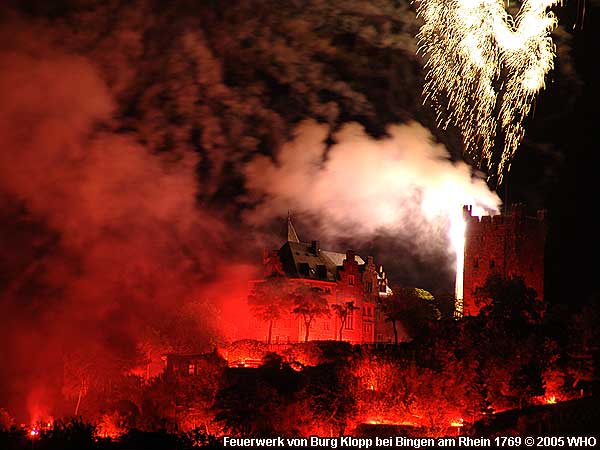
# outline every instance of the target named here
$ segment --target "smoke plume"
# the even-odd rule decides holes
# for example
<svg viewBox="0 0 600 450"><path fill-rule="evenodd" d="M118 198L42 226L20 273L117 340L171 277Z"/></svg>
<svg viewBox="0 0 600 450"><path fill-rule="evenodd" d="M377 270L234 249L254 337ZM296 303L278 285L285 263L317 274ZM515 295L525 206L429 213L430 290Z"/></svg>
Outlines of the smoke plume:
<svg viewBox="0 0 600 450"><path fill-rule="evenodd" d="M246 168L247 185L251 202L256 205L247 214L247 220L257 225L267 222L291 209L296 214L309 216L318 221L319 228L313 232L333 243L341 237L349 237L357 245L363 245L374 236L385 235L396 241L409 243L411 255L431 261L441 255L453 256L455 249L450 248L449 235L452 218L461 217L463 205L473 205L482 211L496 212L501 204L498 196L490 191L483 179L477 177L466 163L451 161L444 146L436 142L428 130L416 122L388 127L387 136L377 139L368 135L361 125L354 123L347 124L331 136L329 126L308 121L297 127L294 140L284 145L274 160L265 156L256 157ZM398 259L398 255L387 254L389 260ZM326 145L330 137L334 143Z"/></svg>

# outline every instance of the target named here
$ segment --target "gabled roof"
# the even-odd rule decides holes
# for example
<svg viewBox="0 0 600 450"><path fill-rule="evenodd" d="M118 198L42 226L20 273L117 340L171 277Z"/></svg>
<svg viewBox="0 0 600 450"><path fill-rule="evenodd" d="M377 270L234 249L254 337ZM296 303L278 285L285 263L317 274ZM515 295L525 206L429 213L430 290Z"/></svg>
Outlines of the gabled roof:
<svg viewBox="0 0 600 450"><path fill-rule="evenodd" d="M279 256L283 266L283 269L287 276L294 278L305 278L332 282L337 280L338 267L341 267L346 256L344 253L322 250L318 247L318 243L313 243L293 242L289 241L279 249ZM366 264L361 257L357 255L355 259L360 266Z"/></svg>
<svg viewBox="0 0 600 450"><path fill-rule="evenodd" d="M306 278L333 282L337 280L338 268L343 266L343 262L346 258L346 254L342 253L325 250L321 250L318 241L314 241L311 243L300 242L296 231L292 223L290 212L288 210L287 225L287 243L282 246L278 252L285 274L290 277L295 278ZM365 265L364 260L359 256L355 254L355 259L359 266Z"/></svg>

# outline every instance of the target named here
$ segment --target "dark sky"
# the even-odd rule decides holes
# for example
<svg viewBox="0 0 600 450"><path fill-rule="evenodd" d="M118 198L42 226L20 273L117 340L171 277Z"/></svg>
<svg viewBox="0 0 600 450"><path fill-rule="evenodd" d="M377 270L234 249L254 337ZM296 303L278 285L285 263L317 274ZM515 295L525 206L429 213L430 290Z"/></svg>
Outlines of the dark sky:
<svg viewBox="0 0 600 450"><path fill-rule="evenodd" d="M571 44L574 70L581 84L574 90L564 89L560 78L555 74L550 75L549 88L538 98L536 115L529 121L526 140L515 160L514 168L509 178L508 197L543 205L549 210L550 218L549 253L547 261L548 289L552 301L577 304L588 301L591 295L598 295L594 265L589 263L598 250L597 227L598 222L593 212L598 200L597 170L599 159L597 150L598 140L597 88L594 56L600 50L599 11L597 2L586 2L584 20L582 16L583 2L566 2L563 8L558 8L559 18L572 35ZM529 143L543 146L537 159L526 151ZM558 58L557 69L562 64Z"/></svg>

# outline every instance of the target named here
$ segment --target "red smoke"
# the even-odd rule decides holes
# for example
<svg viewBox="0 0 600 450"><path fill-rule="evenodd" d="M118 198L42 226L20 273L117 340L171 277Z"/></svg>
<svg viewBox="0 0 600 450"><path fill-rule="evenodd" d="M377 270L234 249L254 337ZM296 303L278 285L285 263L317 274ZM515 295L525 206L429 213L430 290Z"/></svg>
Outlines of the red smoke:
<svg viewBox="0 0 600 450"><path fill-rule="evenodd" d="M245 294L246 279L251 277L252 269L243 263L245 253L253 250L249 247L233 252L234 234L219 213L197 203L196 156L191 152L156 154L149 151L134 135L117 131L115 99L93 61L44 44L32 28L21 24L5 28L0 35L0 199L2 237L0 338L2 350L0 405L6 404L18 415L47 414L60 407L63 413L72 414L80 397L89 387L166 351L202 351L223 339L223 311ZM65 403L59 404L60 393L65 395ZM78 412L85 411L85 397Z"/></svg>

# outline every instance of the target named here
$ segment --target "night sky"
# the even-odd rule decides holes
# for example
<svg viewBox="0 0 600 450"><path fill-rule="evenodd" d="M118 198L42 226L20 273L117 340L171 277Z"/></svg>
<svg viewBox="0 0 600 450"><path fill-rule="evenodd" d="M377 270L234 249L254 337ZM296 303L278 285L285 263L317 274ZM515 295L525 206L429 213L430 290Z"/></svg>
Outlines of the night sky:
<svg viewBox="0 0 600 450"><path fill-rule="evenodd" d="M526 136L503 183L493 194L478 177L474 182L461 158L461 144L457 129L439 130L430 107L421 103L423 72L414 37L420 26L410 3L389 1L173 1L16 1L0 8L0 291L1 295L0 354L14 365L0 364L0 405L20 396L36 397L30 386L58 368L60 351L102 356L111 370L140 357L140 348L197 349L222 340L227 331L207 315L234 312L248 280L256 277L263 249L282 245L284 220L290 209L302 240L321 239L323 248L343 250L350 246L384 264L393 282L419 286L437 293L452 291L452 258L445 240L447 223L432 223L415 212L415 197L438 187L439 178L454 178L473 198L486 199L487 204L525 202L529 209L548 208L547 300L577 306L598 298L595 252L598 235L593 217L597 203L597 114L593 69L599 44L598 1L570 0L556 8L561 28L555 33L558 58L526 124ZM398 144L403 160L396 179L416 181L390 186L376 161L386 161L391 151L385 142ZM376 205L389 194L396 203L396 223L387 223Z"/></svg>

